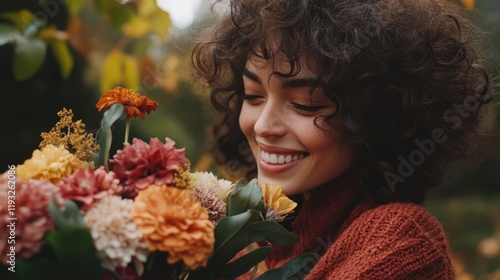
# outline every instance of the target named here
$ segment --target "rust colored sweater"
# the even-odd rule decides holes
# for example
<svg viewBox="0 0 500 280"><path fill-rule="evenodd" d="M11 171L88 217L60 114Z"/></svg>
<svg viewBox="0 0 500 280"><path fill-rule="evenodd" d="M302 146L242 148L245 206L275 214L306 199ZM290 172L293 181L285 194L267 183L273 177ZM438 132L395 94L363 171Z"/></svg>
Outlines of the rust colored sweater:
<svg viewBox="0 0 500 280"><path fill-rule="evenodd" d="M409 203L392 203L379 205L372 199L362 194L358 187L322 187L305 202L292 224L293 232L300 236L300 240L291 246L275 247L266 262L269 269L280 266L289 259L307 252L314 252L320 255L319 261L305 279L411 279L455 279L455 272L450 259L445 235L441 226L423 207Z"/></svg>

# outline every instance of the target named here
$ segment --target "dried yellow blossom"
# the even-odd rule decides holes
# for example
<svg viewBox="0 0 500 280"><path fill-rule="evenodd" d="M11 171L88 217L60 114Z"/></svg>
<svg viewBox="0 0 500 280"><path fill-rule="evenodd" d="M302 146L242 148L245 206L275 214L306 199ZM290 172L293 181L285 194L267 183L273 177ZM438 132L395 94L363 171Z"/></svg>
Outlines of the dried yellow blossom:
<svg viewBox="0 0 500 280"><path fill-rule="evenodd" d="M80 120L73 122L73 114L72 109L68 110L64 108L57 113L60 119L51 130L50 132L44 132L40 134L43 140L38 147L42 148L50 144L57 146L62 145L67 149L69 148L73 150L75 155L81 160L87 162L92 162L93 160L91 153L96 151L100 148L95 142L93 135L85 132L85 124Z"/></svg>
<svg viewBox="0 0 500 280"><path fill-rule="evenodd" d="M192 174L185 170L189 170L190 166L189 164L185 164L184 168L180 167L176 169L177 173L173 179L171 185L168 186L172 186L183 189L192 189L191 183L192 179Z"/></svg>
<svg viewBox="0 0 500 280"><path fill-rule="evenodd" d="M33 153L32 158L27 160L21 165L17 166L17 176L21 179L27 180L32 179L44 179L49 181L56 185L60 182L61 178L71 175L77 168L81 166L81 161L76 156L72 154L61 145L57 147L50 144L40 150L35 150Z"/></svg>
<svg viewBox="0 0 500 280"><path fill-rule="evenodd" d="M282 221L287 214L292 213L297 204L283 194L281 186L275 185L270 185L264 184L261 186L263 197L264 203L266 207L267 212L266 219L273 220Z"/></svg>

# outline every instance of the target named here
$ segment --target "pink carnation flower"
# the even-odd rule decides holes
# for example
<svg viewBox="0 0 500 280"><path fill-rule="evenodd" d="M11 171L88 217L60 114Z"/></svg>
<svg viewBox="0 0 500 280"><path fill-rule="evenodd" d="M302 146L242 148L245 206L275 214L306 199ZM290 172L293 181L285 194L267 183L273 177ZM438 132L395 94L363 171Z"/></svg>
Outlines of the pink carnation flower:
<svg viewBox="0 0 500 280"><path fill-rule="evenodd" d="M130 198L134 198L140 190L144 189L151 185L167 185L171 184L180 169L185 170L190 161L185 157L185 149L175 149L175 142L167 137L165 145L157 138L151 138L149 144L139 139L133 138L133 144L125 143L123 150L119 150L110 161L110 169L114 172L124 187L123 195Z"/></svg>
<svg viewBox="0 0 500 280"><path fill-rule="evenodd" d="M80 205L82 210L87 211L92 206L94 202L98 201L108 195L121 195L123 187L119 185L119 181L112 171L106 172L103 166L95 170L91 168L78 168L72 175L63 178L59 185L61 195L64 199L68 199L73 201Z"/></svg>
<svg viewBox="0 0 500 280"><path fill-rule="evenodd" d="M0 243L0 262L6 264L9 258L10 248L14 243L8 243L8 240L15 240L15 259L28 259L38 252L44 244L45 234L49 231L54 229L54 223L49 213L48 206L51 201L53 195L57 195L57 187L48 181L31 179L27 181L21 180L9 180L8 171L0 175L0 236L2 240ZM11 204L10 209L8 202L15 196L15 205ZM15 218L15 220L8 219Z"/></svg>

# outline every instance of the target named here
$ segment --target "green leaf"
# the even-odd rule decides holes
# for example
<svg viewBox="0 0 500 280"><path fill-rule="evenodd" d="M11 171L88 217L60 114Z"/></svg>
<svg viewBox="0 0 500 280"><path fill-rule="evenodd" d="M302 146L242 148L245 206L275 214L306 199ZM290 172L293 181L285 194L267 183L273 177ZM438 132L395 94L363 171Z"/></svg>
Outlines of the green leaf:
<svg viewBox="0 0 500 280"><path fill-rule="evenodd" d="M54 197L53 197L49 206L49 211L55 223L57 229L74 228L85 228L85 223L82 216L79 211L79 209L75 202L68 200L64 200L64 212L60 209Z"/></svg>
<svg viewBox="0 0 500 280"><path fill-rule="evenodd" d="M35 18L32 12L28 10L25 9L21 9L23 10L7 12L0 14L0 17L8 20L14 24L21 33L24 33L26 29L28 26L32 25L35 20Z"/></svg>
<svg viewBox="0 0 500 280"><path fill-rule="evenodd" d="M112 25L117 28L121 28L121 26L131 20L134 14L134 12L132 8L127 5L121 4L117 1L114 1L110 8L108 12L111 18Z"/></svg>
<svg viewBox="0 0 500 280"><path fill-rule="evenodd" d="M317 254L311 253L307 253L296 257L290 260L279 268L274 269L266 272L254 280L261 280L292 279L303 279L311 270L317 262L319 258Z"/></svg>
<svg viewBox="0 0 500 280"><path fill-rule="evenodd" d="M72 70L74 61L67 44L66 41L60 39L55 37L54 37L49 40L49 44L59 64L60 71L63 78L67 79Z"/></svg>
<svg viewBox="0 0 500 280"><path fill-rule="evenodd" d="M259 221L254 223L250 227L250 241L254 242L267 240L273 245L279 246L290 245L298 241L299 237L293 234L287 230L275 221Z"/></svg>
<svg viewBox="0 0 500 280"><path fill-rule="evenodd" d="M234 257L237 253L250 244L249 239L249 232L250 224L257 221L259 218L258 212L254 210L247 210L249 211L221 219L215 228L215 234L216 238L213 255L209 261L207 267L208 270L214 271L219 269L219 267L225 264Z"/></svg>
<svg viewBox="0 0 500 280"><path fill-rule="evenodd" d="M54 277L55 279L101 279L103 276L105 271L101 266L101 262L95 249L92 237L88 229L82 228L70 228L68 227L54 232L50 232L47 236L47 242L52 248L57 259L58 278Z"/></svg>
<svg viewBox="0 0 500 280"><path fill-rule="evenodd" d="M103 12L109 9L113 3L111 3L115 0L93 0L93 4L95 9L100 12Z"/></svg>
<svg viewBox="0 0 500 280"><path fill-rule="evenodd" d="M53 260L46 257L35 258L37 257L26 260L19 260L17 264L16 270L16 274L18 274L16 279L21 280L49 279L54 279L54 271L56 271L56 265Z"/></svg>
<svg viewBox="0 0 500 280"><path fill-rule="evenodd" d="M245 273L265 259L271 252L271 248L267 246L263 247L260 247L248 253L234 261L223 266L220 271L217 272L217 276L224 279L234 279L239 276Z"/></svg>
<svg viewBox="0 0 500 280"><path fill-rule="evenodd" d="M112 104L104 113L103 117L101 121L101 126L97 134L96 138L96 142L100 145L100 149L98 153L94 153L94 162L96 167L104 165L108 171L108 167L109 153L111 148L112 138L112 133L111 126L120 118L125 116L124 106L120 104Z"/></svg>
<svg viewBox="0 0 500 280"><path fill-rule="evenodd" d="M0 24L0 45L4 45L5 44L14 42L15 40L16 35L20 35L19 31L13 26L9 24Z"/></svg>
<svg viewBox="0 0 500 280"><path fill-rule="evenodd" d="M42 65L45 58L47 45L45 42L39 39L27 39L25 40L18 40L16 45L14 57L13 61L14 71L14 75L17 81L22 81L27 80L35 74L39 70Z"/></svg>
<svg viewBox="0 0 500 280"><path fill-rule="evenodd" d="M255 211L250 209L245 212L232 216L228 216L221 219L216 226L214 230L216 238L214 246L215 250L222 246L235 235L246 225L258 221L258 213Z"/></svg>
<svg viewBox="0 0 500 280"><path fill-rule="evenodd" d="M94 0L93 2L96 10L107 14L110 18L113 26L117 28L121 27L122 25L130 20L134 14L133 10L130 6L126 4L122 4L115 0Z"/></svg>
<svg viewBox="0 0 500 280"><path fill-rule="evenodd" d="M232 216L247 211L247 209L252 209L260 212L264 217L265 213L265 209L262 194L262 190L257 184L257 180L253 178L249 183L245 185L244 180L238 180L232 190L228 196L227 201L227 215Z"/></svg>

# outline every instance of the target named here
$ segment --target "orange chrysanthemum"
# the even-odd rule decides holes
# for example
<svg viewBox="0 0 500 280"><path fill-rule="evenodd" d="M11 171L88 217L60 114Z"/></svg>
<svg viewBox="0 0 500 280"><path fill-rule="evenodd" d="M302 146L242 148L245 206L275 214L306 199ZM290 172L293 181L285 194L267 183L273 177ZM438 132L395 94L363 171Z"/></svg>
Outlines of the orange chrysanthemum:
<svg viewBox="0 0 500 280"><path fill-rule="evenodd" d="M98 111L100 111L107 108L113 104L120 104L125 107L126 113L127 118L135 117L139 116L141 119L145 119L145 113L149 114L152 111L156 111L158 103L155 101L131 90L126 88L116 87L116 88L105 93L101 98L96 105Z"/></svg>
<svg viewBox="0 0 500 280"><path fill-rule="evenodd" d="M209 256L212 252L214 247L214 225L209 219L207 210L198 202L189 190L164 186L152 185L138 193L132 209L132 219L137 225L139 229L143 234L147 245L150 251L157 250L168 252L168 263L172 264L180 260L189 268L194 269L202 265L206 265Z"/></svg>

